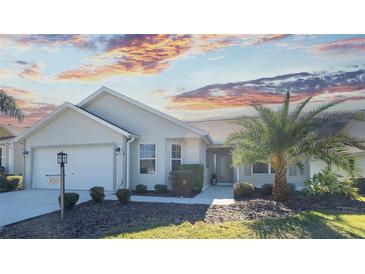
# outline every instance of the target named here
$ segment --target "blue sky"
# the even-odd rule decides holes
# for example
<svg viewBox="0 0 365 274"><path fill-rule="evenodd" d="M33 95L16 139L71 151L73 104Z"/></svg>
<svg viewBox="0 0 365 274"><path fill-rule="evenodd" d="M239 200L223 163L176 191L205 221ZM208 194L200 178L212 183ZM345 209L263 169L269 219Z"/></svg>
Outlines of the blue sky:
<svg viewBox="0 0 365 274"><path fill-rule="evenodd" d="M361 109L365 102L365 35L269 35L0 35L0 89L15 97L28 116L22 125L28 126L40 119L64 101L77 103L102 86L106 86L183 120L195 120L225 118L254 114L250 104L259 103L277 106L281 99L281 94L289 88L292 92L294 101L297 102L309 96L313 96L313 105L332 99L345 98L346 102L342 105L342 109ZM17 123L10 119L1 116L1 122Z"/></svg>

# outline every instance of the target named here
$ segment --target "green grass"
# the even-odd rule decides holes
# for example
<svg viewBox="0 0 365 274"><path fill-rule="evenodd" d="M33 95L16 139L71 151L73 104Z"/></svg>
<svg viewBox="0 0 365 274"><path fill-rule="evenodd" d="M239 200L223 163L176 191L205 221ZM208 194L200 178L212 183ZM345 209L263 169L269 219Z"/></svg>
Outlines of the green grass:
<svg viewBox="0 0 365 274"><path fill-rule="evenodd" d="M365 238L365 213L361 214L345 214L330 212L309 211L298 214L292 217L256 221L236 222L228 222L217 224L209 224L202 222L198 222L194 224L187 222L177 225L162 226L151 228L136 227L129 232L108 236L107 238L157 239L235 239L242 238L246 239L259 238L268 239L272 238L277 239L300 238Z"/></svg>

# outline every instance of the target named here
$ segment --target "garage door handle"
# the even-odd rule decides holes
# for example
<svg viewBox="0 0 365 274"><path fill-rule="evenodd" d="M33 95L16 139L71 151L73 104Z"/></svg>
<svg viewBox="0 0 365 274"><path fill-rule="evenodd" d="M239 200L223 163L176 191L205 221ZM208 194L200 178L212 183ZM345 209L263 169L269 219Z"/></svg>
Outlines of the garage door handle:
<svg viewBox="0 0 365 274"><path fill-rule="evenodd" d="M50 177L53 176L51 177L56 176L61 176L58 174L53 175L51 174L47 174L44 176L49 177Z"/></svg>

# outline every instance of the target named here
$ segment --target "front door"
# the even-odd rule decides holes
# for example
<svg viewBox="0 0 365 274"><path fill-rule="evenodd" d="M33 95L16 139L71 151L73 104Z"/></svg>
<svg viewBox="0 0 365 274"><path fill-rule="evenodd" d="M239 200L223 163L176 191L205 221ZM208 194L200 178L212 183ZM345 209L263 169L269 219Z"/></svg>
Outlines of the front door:
<svg viewBox="0 0 365 274"><path fill-rule="evenodd" d="M215 158L214 160L215 170L217 177L217 183L220 184L233 184L233 177L234 171L232 165L232 157L229 149L228 151L224 149L214 152L213 157Z"/></svg>

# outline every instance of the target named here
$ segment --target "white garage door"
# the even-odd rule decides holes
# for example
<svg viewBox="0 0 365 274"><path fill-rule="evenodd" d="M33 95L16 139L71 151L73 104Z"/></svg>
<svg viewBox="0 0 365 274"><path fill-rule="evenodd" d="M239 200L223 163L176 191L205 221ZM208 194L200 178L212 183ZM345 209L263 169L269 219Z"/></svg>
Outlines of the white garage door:
<svg viewBox="0 0 365 274"><path fill-rule="evenodd" d="M62 150L68 154L67 159L67 163L65 166L65 181L66 189L73 190L87 190L94 186L103 186L107 190L113 190L113 170L114 160L113 162L114 147L110 145L95 145L91 146L50 147L40 148L35 148L33 151L33 170L32 181L36 189L59 189L59 179L57 184L51 184L50 176L60 174L60 168L57 162L57 153Z"/></svg>

